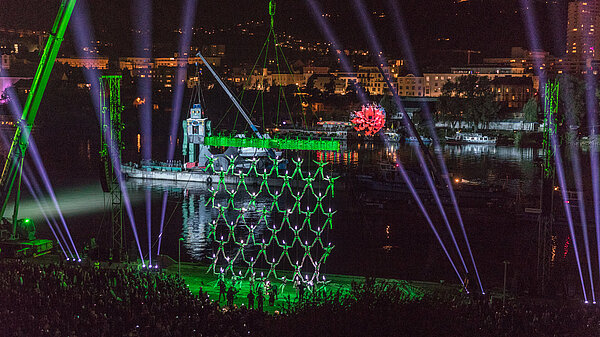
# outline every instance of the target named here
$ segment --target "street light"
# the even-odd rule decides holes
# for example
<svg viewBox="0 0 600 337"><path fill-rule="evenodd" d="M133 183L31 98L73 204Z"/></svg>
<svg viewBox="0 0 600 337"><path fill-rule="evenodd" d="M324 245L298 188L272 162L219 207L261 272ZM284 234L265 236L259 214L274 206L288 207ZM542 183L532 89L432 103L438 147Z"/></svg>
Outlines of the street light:
<svg viewBox="0 0 600 337"><path fill-rule="evenodd" d="M178 273L180 277L181 275L181 241L185 241L184 240L183 238L179 238L178 243Z"/></svg>
<svg viewBox="0 0 600 337"><path fill-rule="evenodd" d="M510 262L506 260L504 262L503 260L504 268L504 275L503 292L503 307L505 306L506 294L506 290L507 272L507 267Z"/></svg>

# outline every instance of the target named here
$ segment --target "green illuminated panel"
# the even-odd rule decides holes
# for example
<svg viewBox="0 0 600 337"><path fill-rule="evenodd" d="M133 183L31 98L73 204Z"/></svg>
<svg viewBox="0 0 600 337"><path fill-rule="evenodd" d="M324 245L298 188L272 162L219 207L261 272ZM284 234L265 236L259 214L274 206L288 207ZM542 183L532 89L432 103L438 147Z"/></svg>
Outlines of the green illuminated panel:
<svg viewBox="0 0 600 337"><path fill-rule="evenodd" d="M318 139L297 139L281 138L269 139L247 138L240 138L225 136L211 136L205 138L205 145L219 147L242 147L272 149L299 150L328 151L340 151L340 144L338 140Z"/></svg>

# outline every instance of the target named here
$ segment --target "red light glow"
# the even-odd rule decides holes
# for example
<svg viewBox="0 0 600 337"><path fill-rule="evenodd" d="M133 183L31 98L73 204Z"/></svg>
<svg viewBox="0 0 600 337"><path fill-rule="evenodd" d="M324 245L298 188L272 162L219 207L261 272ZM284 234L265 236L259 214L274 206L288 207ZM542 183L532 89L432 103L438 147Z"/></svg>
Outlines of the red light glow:
<svg viewBox="0 0 600 337"><path fill-rule="evenodd" d="M354 113L355 117L350 121L354 124L355 130L359 132L364 131L364 135L370 136L374 135L382 129L385 123L385 112L381 107L373 105L363 106L361 110Z"/></svg>

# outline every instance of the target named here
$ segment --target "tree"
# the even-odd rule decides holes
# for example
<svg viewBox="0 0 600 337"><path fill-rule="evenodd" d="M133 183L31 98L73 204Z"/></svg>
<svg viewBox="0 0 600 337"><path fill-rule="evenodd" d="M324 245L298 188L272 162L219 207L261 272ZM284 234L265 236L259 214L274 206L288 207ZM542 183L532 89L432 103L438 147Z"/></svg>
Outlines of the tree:
<svg viewBox="0 0 600 337"><path fill-rule="evenodd" d="M582 126L582 123L585 119L585 115L586 109L585 105L586 99L586 87L584 81L581 80L569 74L563 74L558 76L559 84L559 114L561 113L568 118L566 118L567 124L574 127Z"/></svg>
<svg viewBox="0 0 600 337"><path fill-rule="evenodd" d="M391 117L396 115L396 114L400 112L400 110L394 99L389 95L384 95L380 101L379 104L384 110L385 111L387 116Z"/></svg>
<svg viewBox="0 0 600 337"><path fill-rule="evenodd" d="M439 101L439 118L444 121L450 121L452 124L464 121L468 122L475 131L481 124L485 125L496 118L500 110L499 105L495 102L489 78L471 75L458 77L455 81L447 81L442 88L442 94Z"/></svg>
<svg viewBox="0 0 600 337"><path fill-rule="evenodd" d="M316 74L312 74L307 80L306 85L306 90L309 92L313 90L314 88L314 83L317 77Z"/></svg>
<svg viewBox="0 0 600 337"><path fill-rule="evenodd" d="M438 108L439 112L438 116L440 121L450 122L453 127L454 123L458 123L462 122L462 112L460 104L459 97L454 93L458 90L456 82L447 81L442 88L442 94L438 102Z"/></svg>
<svg viewBox="0 0 600 337"><path fill-rule="evenodd" d="M325 90L328 95L333 95L335 92L335 86L336 88L334 77L331 77L329 82L326 83L324 87L325 87Z"/></svg>
<svg viewBox="0 0 600 337"><path fill-rule="evenodd" d="M522 112L523 110L523 115L526 122L537 122L538 120L539 107L537 101L533 98L531 98L524 106Z"/></svg>

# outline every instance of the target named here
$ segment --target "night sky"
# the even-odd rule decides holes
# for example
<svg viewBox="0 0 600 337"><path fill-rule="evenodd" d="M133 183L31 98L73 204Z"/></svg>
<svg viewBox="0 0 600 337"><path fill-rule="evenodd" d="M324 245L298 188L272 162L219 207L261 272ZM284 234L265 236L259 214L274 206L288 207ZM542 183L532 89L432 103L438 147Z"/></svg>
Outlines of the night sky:
<svg viewBox="0 0 600 337"><path fill-rule="evenodd" d="M482 50L485 56L507 56L511 46L526 46L526 37L518 0L471 0L458 3L452 0L403 0L398 2L403 11L414 47L421 53L438 49L469 49ZM219 29L232 27L236 24L254 20L263 20L267 18L267 0L211 0L199 1L196 26L217 30L217 34L207 37L197 37L194 43L226 43L231 40L230 32L218 33ZM118 54L130 54L131 34L122 34L131 27L131 17L136 13L131 0L78 0L78 7L85 1L89 4L96 34L99 39L114 43L114 52ZM51 25L60 0L44 1L31 0L13 1L3 0L0 15L0 28L48 29ZM544 48L556 55L562 54L564 49L566 18L566 0L553 1L537 1L538 20ZM317 41L325 41L311 17L303 0L279 0L277 11L278 29L299 38ZM362 25L353 11L350 0L320 0L325 12L332 15L330 19L344 46L348 48L366 48ZM182 1L154 1L153 41L176 48L177 39L172 32L179 26ZM395 53L399 50L390 14L382 18L372 15L386 52ZM369 10L379 14L387 12L387 0L366 0ZM264 28L257 27L256 32L265 32Z"/></svg>

